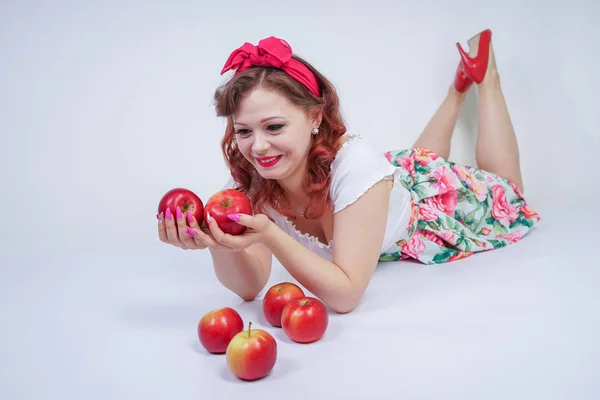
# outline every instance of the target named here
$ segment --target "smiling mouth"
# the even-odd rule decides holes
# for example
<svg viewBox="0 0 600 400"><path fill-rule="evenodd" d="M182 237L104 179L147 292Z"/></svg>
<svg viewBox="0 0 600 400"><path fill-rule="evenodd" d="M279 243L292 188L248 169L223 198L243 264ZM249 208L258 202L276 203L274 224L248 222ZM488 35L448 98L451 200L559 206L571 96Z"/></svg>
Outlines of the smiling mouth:
<svg viewBox="0 0 600 400"><path fill-rule="evenodd" d="M256 158L257 162L263 167L269 167L274 165L281 159L282 155L266 158Z"/></svg>

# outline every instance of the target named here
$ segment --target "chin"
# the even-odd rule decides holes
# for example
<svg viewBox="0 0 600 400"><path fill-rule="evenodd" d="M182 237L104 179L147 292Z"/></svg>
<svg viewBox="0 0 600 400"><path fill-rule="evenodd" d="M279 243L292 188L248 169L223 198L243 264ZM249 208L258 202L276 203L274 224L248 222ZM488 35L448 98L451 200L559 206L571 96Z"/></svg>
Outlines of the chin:
<svg viewBox="0 0 600 400"><path fill-rule="evenodd" d="M282 158L274 167L265 168L260 165L255 161L253 165L256 170L264 179L275 180L281 180L287 175L288 171L285 158Z"/></svg>
<svg viewBox="0 0 600 400"><path fill-rule="evenodd" d="M272 171L267 171L269 172L258 170L259 174L263 179L270 180L281 180L285 177L285 173L283 173Z"/></svg>

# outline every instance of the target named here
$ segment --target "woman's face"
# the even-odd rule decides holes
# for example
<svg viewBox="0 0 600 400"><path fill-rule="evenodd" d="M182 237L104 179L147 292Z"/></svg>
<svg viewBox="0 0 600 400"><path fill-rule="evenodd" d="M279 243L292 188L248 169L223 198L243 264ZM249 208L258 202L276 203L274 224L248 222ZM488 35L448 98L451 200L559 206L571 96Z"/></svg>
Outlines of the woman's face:
<svg viewBox="0 0 600 400"><path fill-rule="evenodd" d="M296 175L304 173L311 142L312 130L319 125L318 121L312 118L302 109L293 104L284 96L275 91L262 88L257 88L245 96L241 101L236 112L233 116L233 120L237 145L242 154L255 168L263 178L281 181L291 179Z"/></svg>

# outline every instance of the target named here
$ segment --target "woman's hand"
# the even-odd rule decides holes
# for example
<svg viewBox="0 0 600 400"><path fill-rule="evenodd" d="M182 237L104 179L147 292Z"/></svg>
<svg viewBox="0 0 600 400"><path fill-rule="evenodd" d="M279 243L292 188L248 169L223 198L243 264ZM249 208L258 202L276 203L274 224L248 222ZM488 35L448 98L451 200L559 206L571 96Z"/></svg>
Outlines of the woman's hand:
<svg viewBox="0 0 600 400"><path fill-rule="evenodd" d="M241 234L237 235L233 235L225 233L221 230L215 220L207 213L208 217L206 222L210 230L210 242L208 246L217 250L236 251L241 251L253 244L257 243L264 242L267 234L272 223L266 215L262 214L253 215L245 214L233 214L229 216L230 219L246 227L246 230ZM194 239L198 237L203 238L209 236L201 230L197 226L192 228Z"/></svg>
<svg viewBox="0 0 600 400"><path fill-rule="evenodd" d="M220 245L215 241L211 234L202 230L193 216L189 211L185 217L177 207L175 215L173 215L169 207L166 209L164 216L162 213L158 215L158 232L160 240L165 243L187 250L196 249L205 249L209 247L220 250L231 251L230 249Z"/></svg>
<svg viewBox="0 0 600 400"><path fill-rule="evenodd" d="M207 221L208 229L200 227L190 211L184 217L178 208L174 217L168 208L164 215L158 214L158 233L161 241L187 250L192 249L204 249L209 248L220 251L236 252L243 250L252 244L263 241L271 222L265 214L259 214L254 216L245 214L233 214L231 219L247 227L246 231L240 235L231 235L223 232L212 218ZM239 222L236 217L239 216Z"/></svg>

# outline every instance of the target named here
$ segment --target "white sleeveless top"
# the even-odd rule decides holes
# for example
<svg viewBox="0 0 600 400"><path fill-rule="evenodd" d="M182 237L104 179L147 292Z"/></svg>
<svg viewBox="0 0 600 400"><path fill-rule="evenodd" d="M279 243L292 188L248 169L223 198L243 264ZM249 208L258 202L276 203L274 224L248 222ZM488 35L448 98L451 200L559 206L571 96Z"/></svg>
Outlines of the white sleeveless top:
<svg viewBox="0 0 600 400"><path fill-rule="evenodd" d="M333 212L337 213L354 202L372 186L383 179L389 179L395 181L391 194L386 229L381 249L382 253L394 245L397 241L407 238L407 226L411 218L410 201L410 193L399 183L399 168L391 164L385 157L383 152L379 151L366 139L359 135L355 135L343 144L336 156L331 166L331 181L330 190ZM267 206L265 211L281 229L293 237L304 246L327 260L332 261L333 240L326 244L321 242L314 236L301 233L287 217L277 212L272 208ZM233 188L233 178L231 178L223 188Z"/></svg>

